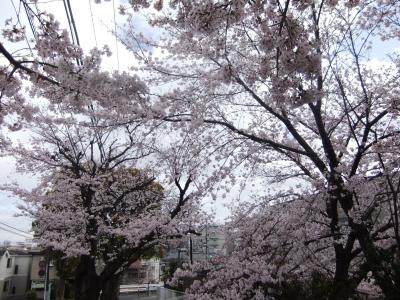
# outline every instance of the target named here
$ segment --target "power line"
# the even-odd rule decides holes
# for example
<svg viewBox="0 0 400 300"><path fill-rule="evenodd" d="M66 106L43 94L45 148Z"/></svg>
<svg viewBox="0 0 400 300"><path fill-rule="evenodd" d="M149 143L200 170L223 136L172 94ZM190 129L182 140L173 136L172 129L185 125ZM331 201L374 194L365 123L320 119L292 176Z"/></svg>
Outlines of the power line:
<svg viewBox="0 0 400 300"><path fill-rule="evenodd" d="M70 1L68 0L64 0L64 6L66 10L67 14L67 16L71 31L71 34L75 36L76 43L79 47L80 45L79 39L78 35L75 22L72 11Z"/></svg>
<svg viewBox="0 0 400 300"><path fill-rule="evenodd" d="M70 17L69 10L67 4L65 0L63 0L64 8L65 10L68 23L71 34L72 41L75 45L76 44L75 39L74 31L73 31L71 18Z"/></svg>
<svg viewBox="0 0 400 300"><path fill-rule="evenodd" d="M94 23L93 14L91 2L91 0L87 0L89 1L89 6L91 15L91 19L93 30L95 41L96 47L98 47L96 32Z"/></svg>
<svg viewBox="0 0 400 300"><path fill-rule="evenodd" d="M30 1L26 3L29 4L45 4L55 2L59 2L64 0L48 0L46 1Z"/></svg>
<svg viewBox="0 0 400 300"><path fill-rule="evenodd" d="M0 221L0 224L4 225L15 230L26 234L30 234L29 232L21 230L5 223Z"/></svg>
<svg viewBox="0 0 400 300"><path fill-rule="evenodd" d="M28 5L26 1L22 0L20 0L20 4L22 3L24 7L30 27L35 38L37 36L37 32L34 23L34 16L35 14L31 7Z"/></svg>
<svg viewBox="0 0 400 300"><path fill-rule="evenodd" d="M77 30L70 2L69 0L63 0L64 8L66 13L69 26L73 43L79 47L80 47L80 44ZM78 66L82 65L82 64L81 60L77 58L76 60Z"/></svg>
<svg viewBox="0 0 400 300"><path fill-rule="evenodd" d="M19 13L16 8L13 0L10 0L14 9L17 19L19 25L22 29L22 25L20 20ZM27 44L32 56L33 56L33 52L26 34L24 30L23 34ZM20 3L21 5L21 2Z"/></svg>
<svg viewBox="0 0 400 300"><path fill-rule="evenodd" d="M113 0L113 9L114 25L114 30L116 46L116 54L117 60L118 72L120 68L119 56L118 43L117 30L116 17L115 4L115 0Z"/></svg>
<svg viewBox="0 0 400 300"><path fill-rule="evenodd" d="M40 12L38 7L37 2L34 2L34 5L36 9L38 17L40 14Z"/></svg>
<svg viewBox="0 0 400 300"><path fill-rule="evenodd" d="M32 238L32 236L28 236L12 231L6 228L0 227L0 230L2 230L18 236L26 238Z"/></svg>

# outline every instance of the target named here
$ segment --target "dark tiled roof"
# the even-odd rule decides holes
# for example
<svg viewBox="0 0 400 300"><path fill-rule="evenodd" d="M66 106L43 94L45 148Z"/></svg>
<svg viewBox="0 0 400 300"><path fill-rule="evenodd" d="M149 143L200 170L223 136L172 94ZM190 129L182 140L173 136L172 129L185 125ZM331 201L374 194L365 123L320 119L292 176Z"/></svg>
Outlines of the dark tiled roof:
<svg viewBox="0 0 400 300"><path fill-rule="evenodd" d="M29 252L27 250L23 249L10 248L8 249L7 249L10 255L29 255Z"/></svg>
<svg viewBox="0 0 400 300"><path fill-rule="evenodd" d="M45 249L35 248L37 249L33 249L29 250L29 253L32 255L38 255L42 256L45 255L46 251Z"/></svg>
<svg viewBox="0 0 400 300"><path fill-rule="evenodd" d="M13 256L24 255L30 255L28 250L17 248L7 247L3 247L1 248L0 249L0 257L1 255L2 257L7 250L9 254Z"/></svg>

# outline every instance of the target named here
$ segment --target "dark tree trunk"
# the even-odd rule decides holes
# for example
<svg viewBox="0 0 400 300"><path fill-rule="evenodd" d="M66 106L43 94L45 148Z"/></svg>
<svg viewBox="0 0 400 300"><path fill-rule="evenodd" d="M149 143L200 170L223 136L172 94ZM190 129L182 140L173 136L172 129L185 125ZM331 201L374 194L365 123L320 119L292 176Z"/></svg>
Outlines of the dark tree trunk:
<svg viewBox="0 0 400 300"><path fill-rule="evenodd" d="M335 273L331 292L329 296L329 300L347 300L354 292L354 287L349 277L349 271L350 263L352 258L351 253L355 238L348 235L346 245L334 242L335 260ZM331 219L330 228L335 240L339 238L340 229L340 220L339 209L341 208L347 216L348 210L352 208L353 204L352 194L343 187L343 182L340 176L332 174L330 183L331 189L328 191L329 197L327 204L327 216Z"/></svg>
<svg viewBox="0 0 400 300"><path fill-rule="evenodd" d="M335 254L336 258L334 279L331 293L329 297L330 300L347 300L353 293L353 288L350 283L348 276L348 274L350 263L350 258L347 252L343 249L341 245L335 245Z"/></svg>
<svg viewBox="0 0 400 300"><path fill-rule="evenodd" d="M65 278L61 277L60 277L57 290L56 297L57 300L64 300L64 296L65 290L66 282Z"/></svg>
<svg viewBox="0 0 400 300"><path fill-rule="evenodd" d="M118 299L119 291L120 280L120 276L119 275L115 275L103 285L103 287L100 300L114 300Z"/></svg>
<svg viewBox="0 0 400 300"><path fill-rule="evenodd" d="M100 282L99 277L96 272L95 265L95 259L88 256L82 256L79 264L76 270L75 278L74 283L75 296L74 300L98 300L100 295L101 286Z"/></svg>

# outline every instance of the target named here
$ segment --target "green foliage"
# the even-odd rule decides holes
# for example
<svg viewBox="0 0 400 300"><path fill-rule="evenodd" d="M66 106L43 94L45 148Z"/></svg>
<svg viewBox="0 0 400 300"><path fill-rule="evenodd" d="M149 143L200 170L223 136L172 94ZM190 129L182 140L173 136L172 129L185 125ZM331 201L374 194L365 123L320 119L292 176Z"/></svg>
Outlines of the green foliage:
<svg viewBox="0 0 400 300"><path fill-rule="evenodd" d="M28 300L36 300L37 298L36 292L34 291L28 291L25 295L25 299Z"/></svg>
<svg viewBox="0 0 400 300"><path fill-rule="evenodd" d="M156 258L160 258L164 256L164 250L162 246L160 245L156 245L147 250L141 255L141 259L150 259L156 257Z"/></svg>
<svg viewBox="0 0 400 300"><path fill-rule="evenodd" d="M328 300L332 292L333 284L333 280L325 275L317 272L313 272L311 277L308 281L300 280L294 277L288 277L286 281L282 282L279 286L274 287L276 294L274 297L275 300ZM349 292L352 300L357 300L366 299L359 295L353 292Z"/></svg>
<svg viewBox="0 0 400 300"><path fill-rule="evenodd" d="M60 256L56 257L55 256L53 261L57 271L57 275L61 278L68 280L69 279L73 279L76 268L79 263L79 258L73 257L68 258Z"/></svg>
<svg viewBox="0 0 400 300"><path fill-rule="evenodd" d="M168 263L162 273L161 278L162 281L166 282L172 278L174 274L177 269L182 267L183 262L182 259L175 258L169 260Z"/></svg>
<svg viewBox="0 0 400 300"><path fill-rule="evenodd" d="M58 287L58 283L57 281L53 281L53 283L51 287L50 300L56 300L56 295Z"/></svg>
<svg viewBox="0 0 400 300"><path fill-rule="evenodd" d="M310 280L306 282L295 279L290 279L287 281L283 282L279 288L278 296L275 298L278 300L323 300L327 299L332 287L332 283L331 279L319 273L315 272L312 275Z"/></svg>
<svg viewBox="0 0 400 300"><path fill-rule="evenodd" d="M389 300L395 300L399 299L400 289L400 260L399 255L395 250L391 248L387 249L375 249L371 245L366 251L368 259L364 267L367 270L371 270L374 276L374 280L378 286L385 290L385 298Z"/></svg>

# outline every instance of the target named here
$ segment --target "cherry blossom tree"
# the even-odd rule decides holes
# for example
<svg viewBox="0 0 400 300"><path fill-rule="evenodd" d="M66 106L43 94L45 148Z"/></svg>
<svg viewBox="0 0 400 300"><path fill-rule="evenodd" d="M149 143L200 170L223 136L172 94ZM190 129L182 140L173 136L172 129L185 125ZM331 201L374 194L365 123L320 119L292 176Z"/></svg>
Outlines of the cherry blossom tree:
<svg viewBox="0 0 400 300"><path fill-rule="evenodd" d="M320 202L311 194L309 198L299 199L293 194L281 195L277 198L263 203L243 205L235 212L233 220L226 229L229 239L231 251L228 256L215 257L204 264L197 264L188 269L184 269L175 274L174 284L179 284L181 278L193 278L194 282L191 286L189 292L197 299L318 299L325 299L327 295L322 294L320 298L311 298L298 287L294 294L290 287L291 280L300 279L304 280L303 285L307 282L311 282L313 275L318 274L328 277L334 270L334 265L330 262L334 256L329 239L322 239L315 243L315 235L326 233L323 223L326 221L319 212L323 208ZM313 293L312 287L307 286L307 292ZM329 287L321 292L328 292Z"/></svg>
<svg viewBox="0 0 400 300"><path fill-rule="evenodd" d="M24 81L31 81L30 95L46 98L52 111L66 111L82 114L95 121L97 130L119 125L126 131L145 120L147 131L152 131L168 120L186 142L181 149L160 150L168 162L173 162L170 172L172 181L178 186L177 209L170 205L171 216L188 214L188 209L182 209L194 170L199 170L195 177L202 182L193 196L197 197L213 188L228 191L241 177L264 180L265 190L270 181L281 182L295 177L301 187L297 189L298 197L283 200L294 204L277 206L277 199L250 216L237 230L238 239L243 241L235 255L225 261L227 269L208 272L210 281L195 285L190 293L209 300L221 285L225 297L237 298L237 291L244 286L242 297L260 299L270 297L285 277L294 275L305 281L315 271L325 275L333 281L327 296L331 299L346 299L371 276L387 299L395 299L399 291L398 263L399 259L397 154L399 127L398 120L398 100L399 56L393 52L383 66L376 66L369 52L377 36L398 40L398 23L399 5L397 1L240 1L233 0L209 1L142 1L130 0L131 8L148 14L151 24L163 28L164 37L152 42L133 30L127 32L126 43L142 62L141 77L125 73L109 74L100 70L100 54L107 54L107 49L93 51L87 56L69 42L68 36L50 16L45 16L36 43L37 58L17 58L0 43L0 50L10 65L3 68L2 95L6 103L23 103L14 97ZM12 28L3 32L11 40L18 41L21 30ZM23 116L29 120L36 112L23 104L28 110ZM270 256L266 249L276 249L278 244L283 251ZM180 156L182 148L192 155L192 159ZM145 151L146 147L135 142L135 151ZM173 228L191 226L177 221ZM255 261L266 268L266 272L259 270ZM81 168L91 168L90 159ZM231 171L239 166L244 174ZM61 179L66 173L52 173ZM121 12L128 13L129 7L121 7ZM264 203L259 195L255 203ZM247 238L254 231L254 239ZM112 172L106 176L117 176Z"/></svg>
<svg viewBox="0 0 400 300"><path fill-rule="evenodd" d="M193 283L188 290L190 296L199 299L328 299L332 286L332 278L335 272L335 253L331 246L334 241L339 242L340 238L345 239L346 234L342 233L334 238L327 229L330 220L322 213L325 207L318 194L313 191L309 193L280 193L274 198L258 199L257 203L249 203L243 204L235 210L232 220L227 226L226 231L228 254L225 256L215 257L204 263L198 263L184 268L176 273L172 284L178 286L191 279ZM381 295L381 290L376 285L362 251L358 248L354 253L349 268L348 284L354 294L373 296Z"/></svg>
<svg viewBox="0 0 400 300"><path fill-rule="evenodd" d="M222 130L227 135L217 141L226 148L231 158L231 166L244 160L254 173L278 179L297 178L304 187L312 186L325 208L319 212L325 219L325 232L315 235L312 241L330 239L333 286L329 294L330 299L347 299L357 286L359 279L353 276L352 266L362 252L362 268L364 279L371 270L377 284L388 299L394 299L399 290L398 272L389 269L381 253L389 253L393 263L399 260L399 249L396 242L398 217L397 191L388 178L397 178L397 155L385 152L383 161L379 158L388 148L397 147L398 133L398 98L399 56L393 52L383 66L374 65L370 51L375 49L376 36L398 40L399 32L398 19L399 5L397 1L136 1L129 2L134 10L148 10L151 25L163 27L165 36L158 41L148 41L132 29L126 33L132 48L143 61L143 69L153 81L168 83L171 88L167 92L151 89L152 98L164 101L168 109L158 117L172 122L189 123L195 128L219 137ZM284 167L276 172L264 170L275 163ZM154 48L149 49L141 45L147 42ZM129 12L129 7L124 7L123 12ZM231 275L239 281L244 278Z"/></svg>
<svg viewBox="0 0 400 300"><path fill-rule="evenodd" d="M139 169L140 161L152 153L142 143L144 132L133 131L133 125L127 125L124 132L119 127L103 128L94 126L76 125L79 121L70 117L66 120L46 120L36 117L38 122L32 148L21 145L12 149L20 169L41 176L39 185L31 191L16 187L7 188L26 202L26 206L20 208L34 219L34 228L39 244L69 257L79 258L74 277L76 299L98 299L101 290L104 294L107 284L134 261L138 260L143 253L163 241L168 237L174 238L185 233L176 226L177 222L183 223L191 218L189 185L192 179L188 178L182 183L177 176L175 183L178 193L164 190L160 184L155 181L155 173L145 164ZM58 121L61 125L55 125Z"/></svg>
<svg viewBox="0 0 400 300"><path fill-rule="evenodd" d="M159 106L146 96L146 84L133 74L123 73L109 73L101 70L101 56L109 53L108 49L94 49L87 55L71 43L66 31L62 31L52 15L37 16L41 25L36 38L34 52L22 58L11 53L4 44L0 44L0 50L9 64L3 67L2 105L19 102L19 109L7 111L7 117L12 118L15 112L19 118L16 127L28 130L24 144L16 145L14 140L4 146L3 151L16 157L18 171L31 173L38 177L39 185L31 191L17 186L2 187L23 199L27 204L20 209L34 219L34 228L40 244L65 256L79 258L74 277L75 299L98 299L101 292L103 300L116 297L105 292L122 271L149 249L168 238L177 238L189 231L204 217L197 204L201 194L192 188L194 166L187 167L184 161L177 168L180 157L173 157L177 150L172 148L168 155L169 143L162 144L163 156L158 145L160 121L152 122L152 111ZM11 41L18 42L24 31L14 28L2 32ZM21 102L16 97L29 98ZM162 185L155 180L157 175Z"/></svg>

